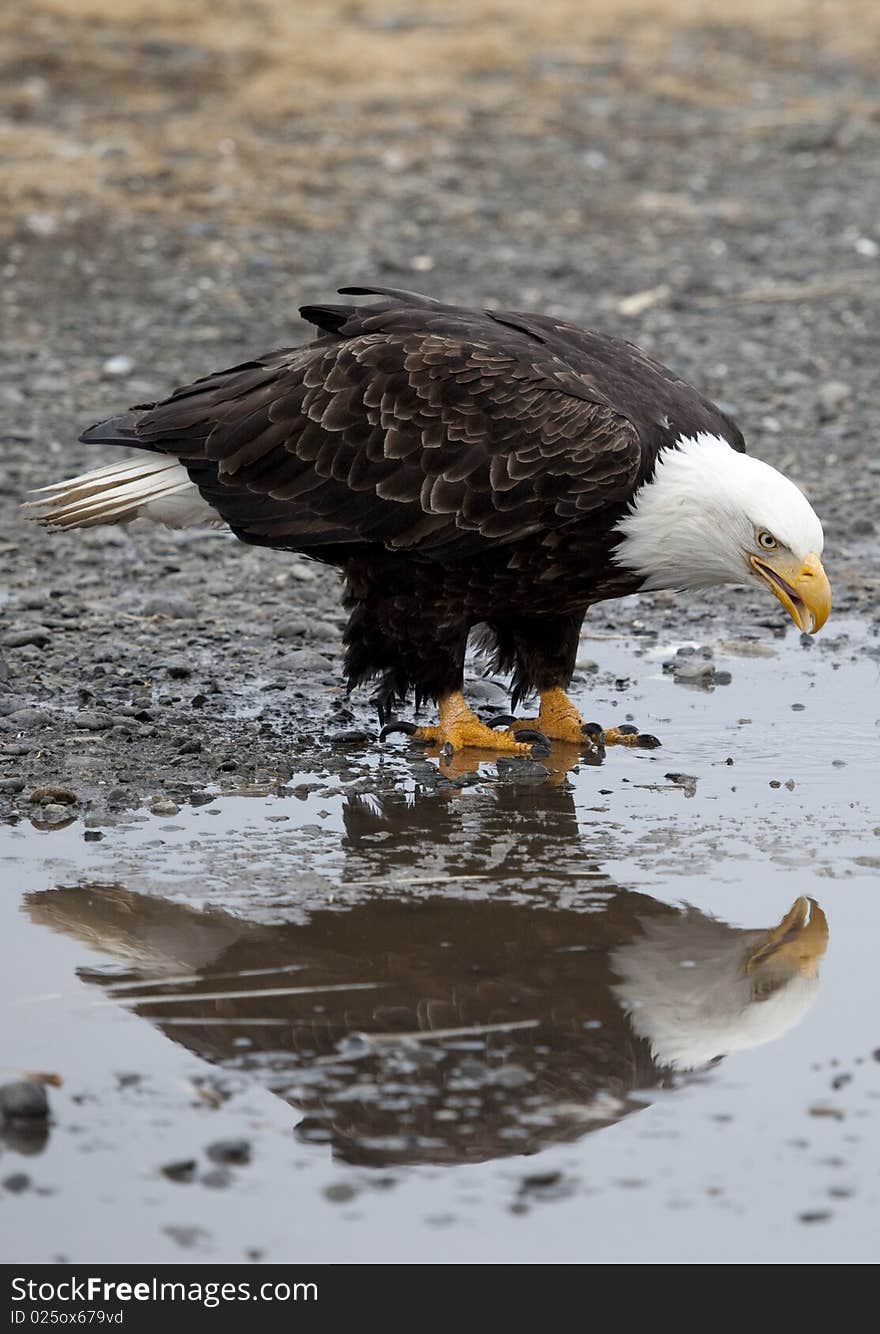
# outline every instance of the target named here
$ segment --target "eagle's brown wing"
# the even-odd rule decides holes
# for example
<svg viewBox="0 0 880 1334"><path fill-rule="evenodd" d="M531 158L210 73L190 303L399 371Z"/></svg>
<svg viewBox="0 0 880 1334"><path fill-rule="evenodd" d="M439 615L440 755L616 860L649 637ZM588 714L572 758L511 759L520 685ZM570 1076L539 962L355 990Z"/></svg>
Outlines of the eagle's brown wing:
<svg viewBox="0 0 880 1334"><path fill-rule="evenodd" d="M311 307L303 313L327 332L307 346L273 354L187 386L137 419L133 430L139 445L180 455L203 494L241 537L305 551L340 544L379 543L429 559L455 559L626 504L647 466L637 428L540 339L480 312L389 302L377 307Z"/></svg>

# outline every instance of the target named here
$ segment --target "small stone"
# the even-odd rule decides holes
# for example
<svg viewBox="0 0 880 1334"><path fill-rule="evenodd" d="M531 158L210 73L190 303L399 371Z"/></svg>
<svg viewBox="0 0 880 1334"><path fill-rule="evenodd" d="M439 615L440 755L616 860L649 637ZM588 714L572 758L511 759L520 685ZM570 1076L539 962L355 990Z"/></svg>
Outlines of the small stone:
<svg viewBox="0 0 880 1334"><path fill-rule="evenodd" d="M178 814L180 808L174 801L162 796L158 796L153 799L149 808L152 814L159 816L173 816Z"/></svg>
<svg viewBox="0 0 880 1334"><path fill-rule="evenodd" d="M13 778L0 779L0 793L4 794L13 795L22 791L25 787L25 783L23 779Z"/></svg>
<svg viewBox="0 0 880 1334"><path fill-rule="evenodd" d="M219 1140L208 1145L205 1151L208 1158L217 1163L243 1165L251 1161L251 1146L249 1140L242 1138Z"/></svg>
<svg viewBox="0 0 880 1334"><path fill-rule="evenodd" d="M194 613L191 603L185 598L168 595L150 598L144 604L141 610L141 614L146 617L159 616L171 619L191 619Z"/></svg>
<svg viewBox="0 0 880 1334"><path fill-rule="evenodd" d="M195 1179L197 1164L195 1159L188 1159L173 1162L163 1165L160 1169L163 1176L176 1183L187 1184Z"/></svg>
<svg viewBox="0 0 880 1334"><path fill-rule="evenodd" d="M69 789L62 786L47 785L34 789L29 796L29 800L33 803L45 804L50 803L65 805L76 805L79 799L75 793Z"/></svg>
<svg viewBox="0 0 880 1334"><path fill-rule="evenodd" d="M6 1084L0 1087L0 1118L10 1121L25 1120L31 1121L46 1120L49 1115L49 1105L47 1093L43 1084L31 1080Z"/></svg>
<svg viewBox="0 0 880 1334"><path fill-rule="evenodd" d="M313 623L303 618L287 618L276 625L274 629L275 638L283 640L294 640L308 637L313 631Z"/></svg>
<svg viewBox="0 0 880 1334"><path fill-rule="evenodd" d="M8 715L8 720L15 726L16 730L47 726L51 720L51 715L45 710L28 706L17 709Z"/></svg>
<svg viewBox="0 0 880 1334"><path fill-rule="evenodd" d="M113 719L111 715L98 710L85 710L77 714L73 721L76 728L83 730L97 732L106 730L113 725Z"/></svg>
<svg viewBox="0 0 880 1334"><path fill-rule="evenodd" d="M326 1199L331 1202L336 1203L346 1203L350 1202L356 1198L357 1192L354 1186L349 1183L341 1182L328 1184L325 1188L323 1192Z"/></svg>
<svg viewBox="0 0 880 1334"><path fill-rule="evenodd" d="M3 647L16 648L31 645L42 648L48 644L51 638L51 632L45 627L40 625L7 632L2 638Z"/></svg>
<svg viewBox="0 0 880 1334"><path fill-rule="evenodd" d="M123 354L118 354L108 358L104 363L102 369L104 374L113 378L127 377L133 372L135 364L132 358Z"/></svg>
<svg viewBox="0 0 880 1334"><path fill-rule="evenodd" d="M374 735L365 729L351 728L329 733L328 738L329 744L343 746L347 745L368 744L374 740Z"/></svg>
<svg viewBox="0 0 880 1334"><path fill-rule="evenodd" d="M842 381L832 380L822 384L817 393L817 414L820 421L828 421L834 419L843 405L851 397L852 391L850 385Z"/></svg>
<svg viewBox="0 0 880 1334"><path fill-rule="evenodd" d="M676 663L673 668L673 673L677 681L707 684L711 682L715 674L715 669L711 662L700 661L680 664Z"/></svg>
<svg viewBox="0 0 880 1334"><path fill-rule="evenodd" d="M71 819L71 815L69 807L54 803L49 803L41 807L39 815L39 821L54 824L58 824L64 821ZM36 814L32 820L37 821Z"/></svg>

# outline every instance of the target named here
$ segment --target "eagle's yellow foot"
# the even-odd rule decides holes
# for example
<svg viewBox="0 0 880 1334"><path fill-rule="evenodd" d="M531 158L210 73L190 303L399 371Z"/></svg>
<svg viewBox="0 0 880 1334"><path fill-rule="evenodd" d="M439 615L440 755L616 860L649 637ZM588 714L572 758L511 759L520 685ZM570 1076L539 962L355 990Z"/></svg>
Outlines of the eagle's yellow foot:
<svg viewBox="0 0 880 1334"><path fill-rule="evenodd" d="M533 719L517 719L508 715L501 715L491 720L491 726L511 728L517 735L526 729L536 729L550 739L583 746L588 743L598 746L622 745L652 748L659 746L661 742L649 734L640 733L636 727L627 724L605 730L599 724L585 722L581 714L561 688L541 692L539 716Z"/></svg>
<svg viewBox="0 0 880 1334"><path fill-rule="evenodd" d="M518 738L510 730L499 731L482 722L469 708L460 692L455 692L439 701L439 725L419 726L403 722L394 722L383 727L380 736L381 740L395 732L403 732L415 741L438 746L448 755L466 748L477 748L494 752L527 755L532 751L532 741L549 746L549 740L534 730L523 730Z"/></svg>

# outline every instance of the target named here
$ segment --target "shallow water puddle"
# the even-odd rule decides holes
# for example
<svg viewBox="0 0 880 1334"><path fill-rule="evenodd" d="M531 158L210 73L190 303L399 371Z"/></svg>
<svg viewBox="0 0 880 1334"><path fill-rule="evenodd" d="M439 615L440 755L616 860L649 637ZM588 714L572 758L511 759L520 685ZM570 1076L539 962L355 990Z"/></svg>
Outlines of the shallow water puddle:
<svg viewBox="0 0 880 1334"><path fill-rule="evenodd" d="M599 766L557 748L539 770L467 759L440 773L405 747L347 758L344 781L328 766L280 793L220 794L210 804L124 820L86 842L82 822L42 832L25 823L0 830L3 882L0 909L8 963L0 986L6 1066L59 1073L49 1134L0 1141L4 1254L8 1259L167 1258L563 1260L874 1259L879 1156L880 1069L874 958L880 918L875 780L877 662L849 626L836 645L715 645L713 688L684 684L662 668L679 646L625 638L586 646L603 664L577 687L588 714L608 724L629 715L664 741L660 751L613 750Z"/></svg>

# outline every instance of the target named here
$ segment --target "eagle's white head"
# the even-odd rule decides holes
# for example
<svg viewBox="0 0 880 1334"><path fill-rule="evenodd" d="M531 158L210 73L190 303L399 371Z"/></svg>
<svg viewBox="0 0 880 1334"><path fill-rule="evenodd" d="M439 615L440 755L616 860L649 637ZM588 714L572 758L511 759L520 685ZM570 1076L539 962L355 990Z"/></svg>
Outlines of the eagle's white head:
<svg viewBox="0 0 880 1334"><path fill-rule="evenodd" d="M680 439L676 448L662 451L652 479L637 491L629 513L616 526L623 537L614 553L614 561L642 577L644 589L684 589L756 582L769 587L802 631L814 633L826 622L831 608L831 589L820 560L824 539L821 523L805 496L787 477L762 461L736 451L721 437L705 433Z"/></svg>

